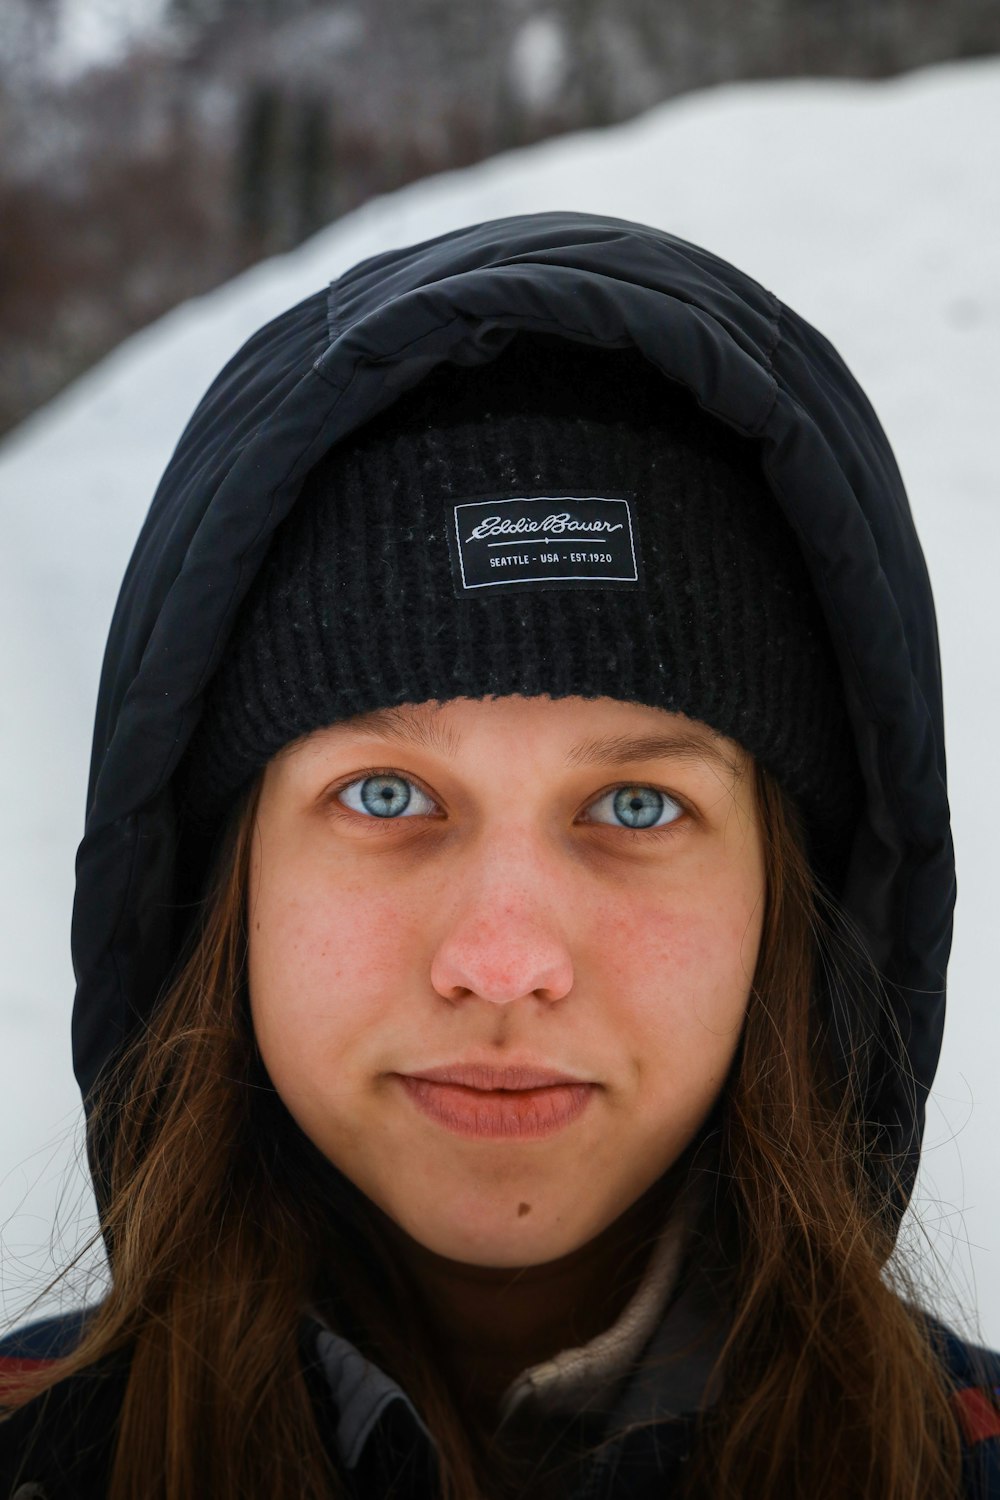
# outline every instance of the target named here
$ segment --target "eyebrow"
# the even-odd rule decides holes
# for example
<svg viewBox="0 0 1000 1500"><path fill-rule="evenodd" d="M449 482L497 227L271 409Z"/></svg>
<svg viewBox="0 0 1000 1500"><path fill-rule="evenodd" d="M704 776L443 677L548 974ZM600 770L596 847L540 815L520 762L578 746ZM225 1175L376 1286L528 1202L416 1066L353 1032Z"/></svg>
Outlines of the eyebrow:
<svg viewBox="0 0 1000 1500"><path fill-rule="evenodd" d="M566 757L566 766L577 767L597 765L614 766L644 760L665 758L710 761L734 776L740 771L738 758L729 751L719 735L680 731L659 732L640 734L618 734L590 737L571 748ZM420 745L454 759L462 739L452 727L441 723L434 712L402 714L398 709L386 707L328 725L325 732L345 736L352 733L384 740Z"/></svg>
<svg viewBox="0 0 1000 1500"><path fill-rule="evenodd" d="M658 732L639 735L615 735L592 738L574 747L567 756L567 764L573 766L603 765L614 766L642 760L666 758L708 760L736 776L739 768L736 758L728 752L722 744L701 735L681 732Z"/></svg>

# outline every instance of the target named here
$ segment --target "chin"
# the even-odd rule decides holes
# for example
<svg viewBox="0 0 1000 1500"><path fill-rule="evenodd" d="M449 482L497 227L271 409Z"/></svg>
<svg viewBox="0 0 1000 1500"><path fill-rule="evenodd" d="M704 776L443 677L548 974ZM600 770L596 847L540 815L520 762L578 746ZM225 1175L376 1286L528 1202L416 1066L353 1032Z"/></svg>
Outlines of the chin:
<svg viewBox="0 0 1000 1500"><path fill-rule="evenodd" d="M539 1215L539 1204L526 1197L516 1198L492 1215L478 1215L476 1223L439 1220L427 1222L426 1217L418 1215L395 1221L412 1241L434 1255L463 1264L498 1269L514 1269L549 1262L570 1253L589 1240L600 1229L574 1228L562 1221L558 1226L544 1222Z"/></svg>

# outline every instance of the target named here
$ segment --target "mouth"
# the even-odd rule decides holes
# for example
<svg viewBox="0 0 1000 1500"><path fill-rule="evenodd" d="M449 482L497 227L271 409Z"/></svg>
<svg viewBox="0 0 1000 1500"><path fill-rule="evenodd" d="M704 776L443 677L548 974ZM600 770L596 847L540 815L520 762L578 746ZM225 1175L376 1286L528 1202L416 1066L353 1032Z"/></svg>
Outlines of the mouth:
<svg viewBox="0 0 1000 1500"><path fill-rule="evenodd" d="M526 1070L506 1069L476 1069L465 1067L459 1070L430 1070L424 1075L395 1074L409 1099L425 1117L456 1134L470 1138L522 1140L548 1137L567 1127L581 1117L591 1102L598 1085L577 1080L548 1082L535 1086L498 1086L478 1087L467 1083L436 1079L428 1075L433 1072L482 1073L523 1076Z"/></svg>

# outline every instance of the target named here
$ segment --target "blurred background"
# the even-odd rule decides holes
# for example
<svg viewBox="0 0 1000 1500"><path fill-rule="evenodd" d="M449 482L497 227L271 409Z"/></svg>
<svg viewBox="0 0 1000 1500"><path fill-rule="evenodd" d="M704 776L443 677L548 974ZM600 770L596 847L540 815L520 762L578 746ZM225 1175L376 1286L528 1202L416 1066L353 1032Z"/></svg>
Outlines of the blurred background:
<svg viewBox="0 0 1000 1500"><path fill-rule="evenodd" d="M1000 50L1000 6L989 0L699 0L247 0L3 0L0 64L0 342L0 432L6 431L122 339L182 300L214 287L262 257L285 251L366 200L407 183L564 132L612 126L682 93L729 81L816 75L880 79L931 63L988 55Z"/></svg>
<svg viewBox="0 0 1000 1500"><path fill-rule="evenodd" d="M997 584L1000 538L995 432L1000 346L1000 6L986 0L536 0L0 0L0 599L0 1322L14 1318L97 1227L82 1151L82 1113L71 1067L69 924L100 660L121 576L158 478L199 395L239 344L263 323L364 257L503 215L564 208L644 221L705 246L763 282L830 338L864 386L893 444L910 496L938 601L960 891L945 1046L931 1103L917 1196L902 1239L924 1268L931 1302L960 1329L1000 1346L1000 1210L993 1167L1000 1130L1000 1016L994 936L1000 821ZM99 1245L83 1253L77 1278L42 1306L70 1305L99 1296L104 1259Z"/></svg>

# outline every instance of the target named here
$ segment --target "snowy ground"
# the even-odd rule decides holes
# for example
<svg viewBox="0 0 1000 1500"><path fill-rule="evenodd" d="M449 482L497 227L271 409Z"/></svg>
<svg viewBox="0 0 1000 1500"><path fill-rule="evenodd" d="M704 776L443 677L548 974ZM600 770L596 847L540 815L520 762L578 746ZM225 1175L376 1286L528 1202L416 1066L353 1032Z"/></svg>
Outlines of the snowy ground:
<svg viewBox="0 0 1000 1500"><path fill-rule="evenodd" d="M95 1228L89 1185L79 1166L81 1112L70 1063L69 1022L73 985L68 949L74 851L81 832L91 721L103 644L119 582L153 488L197 396L237 345L267 319L367 255L501 215L555 209L594 211L653 223L720 253L761 280L832 339L866 388L896 450L927 554L939 608L960 890L946 1041L930 1110L918 1198L929 1241L920 1252L928 1275L941 1281L936 1304L962 1328L978 1306L983 1337L1000 1347L1000 1206L993 1173L1000 1130L1000 1022L993 955L1000 792L995 770L1000 524L996 406L1000 360L1000 175L991 146L1000 109L1000 60L937 67L888 82L806 81L729 86L686 97L620 128L570 137L412 186L368 205L289 256L262 265L136 336L9 438L0 451L0 764L4 789L0 809L0 1208L3 1311L12 1318L48 1278L53 1218L61 1236L56 1263Z"/></svg>

